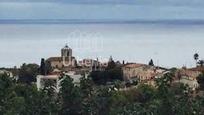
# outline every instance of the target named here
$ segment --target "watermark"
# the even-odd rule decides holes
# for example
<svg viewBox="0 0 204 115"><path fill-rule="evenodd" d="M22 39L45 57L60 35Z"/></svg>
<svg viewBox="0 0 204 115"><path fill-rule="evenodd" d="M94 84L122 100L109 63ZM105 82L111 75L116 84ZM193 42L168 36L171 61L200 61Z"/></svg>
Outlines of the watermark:
<svg viewBox="0 0 204 115"><path fill-rule="evenodd" d="M90 32L84 31L77 30L70 32L68 35L67 39L67 43L73 48L74 48L75 51L86 51L91 52L95 53L93 52L98 52L102 51L104 46L104 41L102 40L104 40L102 36L103 35L97 32ZM62 58L63 64L63 66L67 67L68 66L72 66L76 65L77 62L76 61L72 56L66 56L68 57L63 56ZM89 63L89 62L85 64L91 65L93 66L94 65L98 64L97 60L92 60L91 59L90 64Z"/></svg>
<svg viewBox="0 0 204 115"><path fill-rule="evenodd" d="M97 59L93 59L89 58L90 59L85 59L81 60L78 64L78 66L93 67L106 66L106 65L108 61L108 59L105 59L99 56ZM69 57L63 56L62 57L62 61L63 59L62 63L64 67L76 66L77 62L75 61L77 60L72 58L74 57L68 56Z"/></svg>
<svg viewBox="0 0 204 115"><path fill-rule="evenodd" d="M73 31L68 34L68 43L71 43L72 47L76 49L74 50L79 50L79 51L83 50L96 52L99 51L103 50L104 45L104 41L102 40L104 40L102 36L103 35L98 32L88 32L77 30Z"/></svg>

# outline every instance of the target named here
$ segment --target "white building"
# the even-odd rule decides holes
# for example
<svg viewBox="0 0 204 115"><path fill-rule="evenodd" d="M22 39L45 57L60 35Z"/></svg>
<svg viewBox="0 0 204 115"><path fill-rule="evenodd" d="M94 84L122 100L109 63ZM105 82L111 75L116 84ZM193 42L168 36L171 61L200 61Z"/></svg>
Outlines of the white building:
<svg viewBox="0 0 204 115"><path fill-rule="evenodd" d="M173 82L178 83L182 83L186 85L188 85L191 90L197 90L195 89L199 88L199 84L196 78L201 74L201 72L196 70L188 69L184 68L184 69L177 70L176 74L175 77L176 75L176 80Z"/></svg>
<svg viewBox="0 0 204 115"><path fill-rule="evenodd" d="M36 84L38 89L39 90L43 88L46 80L53 80L55 83L56 92L59 92L60 88L60 84L61 82L64 78L61 77L60 74L55 74L53 75L39 75L37 76L37 80ZM84 77L83 76L79 74L75 75L77 74L74 74L74 72L70 72L68 73L64 73L64 74L69 76L73 79L73 83L77 85L80 83L80 78Z"/></svg>
<svg viewBox="0 0 204 115"><path fill-rule="evenodd" d="M193 79L186 76L182 76L180 80L177 80L173 82L176 83L183 83L184 85L188 85L189 88L194 91L195 90L198 88L199 88L199 84L196 79Z"/></svg>
<svg viewBox="0 0 204 115"><path fill-rule="evenodd" d="M133 63L129 63L131 64L127 64L122 67L123 74L124 80L128 80L133 78L137 78L141 81L145 80L152 79L165 72L167 70L156 67L143 64Z"/></svg>
<svg viewBox="0 0 204 115"><path fill-rule="evenodd" d="M91 59L83 59L83 60L78 62L78 66L85 67L89 67L90 68L94 66L92 65L98 64L96 63L100 63L95 60Z"/></svg>
<svg viewBox="0 0 204 115"><path fill-rule="evenodd" d="M14 77L12 72L5 70L0 70L0 75L5 74L10 77Z"/></svg>

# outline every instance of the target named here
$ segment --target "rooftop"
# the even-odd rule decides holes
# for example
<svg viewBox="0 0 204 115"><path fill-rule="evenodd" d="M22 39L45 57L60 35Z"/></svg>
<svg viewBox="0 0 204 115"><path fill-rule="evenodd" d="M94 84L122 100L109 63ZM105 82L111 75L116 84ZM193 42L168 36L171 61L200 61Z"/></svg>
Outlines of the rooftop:
<svg viewBox="0 0 204 115"><path fill-rule="evenodd" d="M188 69L189 70L195 71L204 72L204 67L200 66L196 67Z"/></svg>
<svg viewBox="0 0 204 115"><path fill-rule="evenodd" d="M51 57L46 60L48 61L63 61L63 57ZM70 57L65 57L64 56L65 60L69 60L70 58ZM75 57L71 57L72 58L70 59L75 59Z"/></svg>
<svg viewBox="0 0 204 115"><path fill-rule="evenodd" d="M135 63L129 63L127 64L126 64L122 67L129 68L135 68L139 67L146 66L145 64Z"/></svg>

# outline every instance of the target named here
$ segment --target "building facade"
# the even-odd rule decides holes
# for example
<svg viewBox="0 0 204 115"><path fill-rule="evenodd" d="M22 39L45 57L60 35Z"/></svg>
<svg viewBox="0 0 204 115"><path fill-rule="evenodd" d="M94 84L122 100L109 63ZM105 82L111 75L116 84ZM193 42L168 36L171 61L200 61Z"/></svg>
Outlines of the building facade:
<svg viewBox="0 0 204 115"><path fill-rule="evenodd" d="M151 83L148 81L154 81L154 79L163 75L163 73L167 70L156 67L143 64L131 63L132 64L127 64L122 67L123 77L123 78L125 81L129 81L133 79L137 79L140 82L144 82Z"/></svg>
<svg viewBox="0 0 204 115"><path fill-rule="evenodd" d="M76 66L77 65L77 61L76 61L75 57L72 56L72 50L69 46L68 48L68 45L64 45L66 46L62 48L61 51L61 56L59 57L51 57L46 60L50 63L50 64L52 68L62 69L65 68L71 68Z"/></svg>
<svg viewBox="0 0 204 115"><path fill-rule="evenodd" d="M199 88L199 84L197 80L197 77L203 72L199 71L200 69L201 68L197 69L195 68L191 69L183 68L178 70L177 70L175 74L174 84L175 83L182 83L189 86L190 89L195 90L198 88Z"/></svg>
<svg viewBox="0 0 204 115"><path fill-rule="evenodd" d="M38 90L43 89L47 80L51 80L55 83L53 84L56 92L59 92L61 87L60 88L61 82L62 80L63 82L64 78L66 78L61 76L61 73L54 73L50 75L39 75L36 77L37 81L36 83ZM80 74L75 74L75 72L71 72L67 73L63 73L65 77L67 74L67 76L68 76L73 79L73 83L76 85L79 85L80 84L80 80L83 76ZM87 76L86 74L85 78Z"/></svg>

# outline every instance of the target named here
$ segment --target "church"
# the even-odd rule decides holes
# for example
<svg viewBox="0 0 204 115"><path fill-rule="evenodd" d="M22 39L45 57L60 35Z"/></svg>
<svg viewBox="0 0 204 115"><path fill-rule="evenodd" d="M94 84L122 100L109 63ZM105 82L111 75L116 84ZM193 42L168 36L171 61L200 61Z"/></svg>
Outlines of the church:
<svg viewBox="0 0 204 115"><path fill-rule="evenodd" d="M51 57L47 59L47 62L49 62L52 68L57 69L73 68L76 67L77 63L76 58L72 56L72 49L66 44L61 50L61 56L59 57Z"/></svg>

